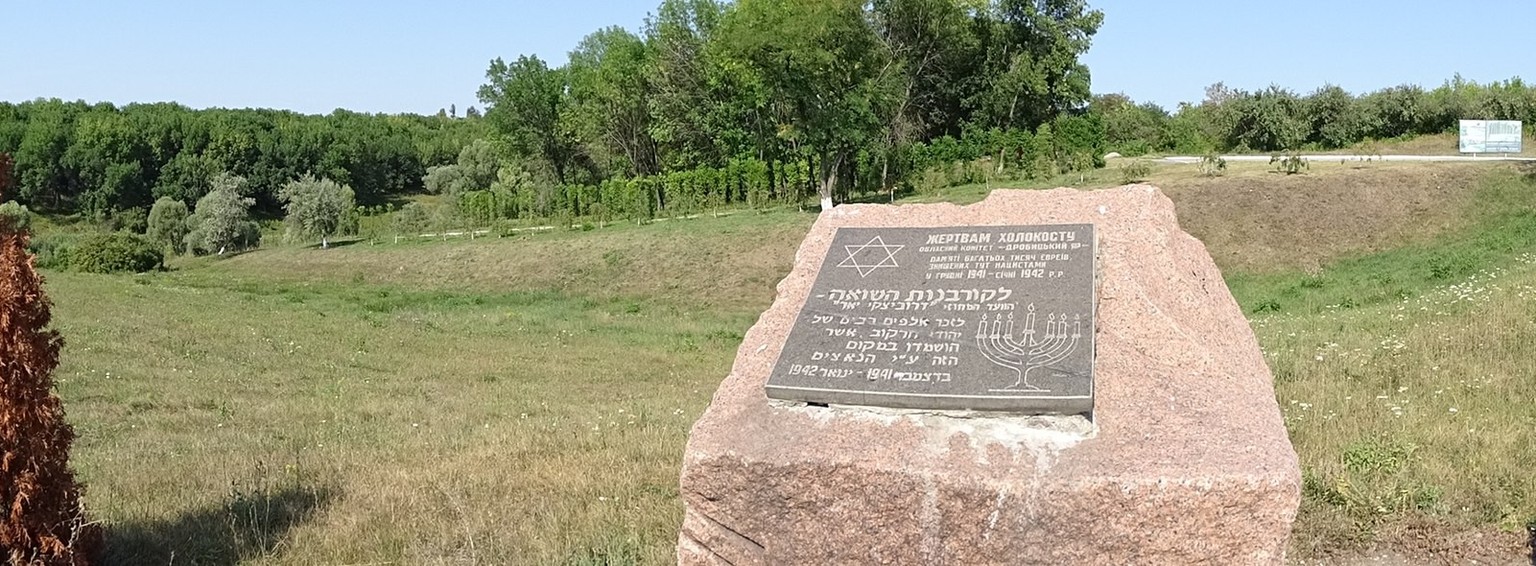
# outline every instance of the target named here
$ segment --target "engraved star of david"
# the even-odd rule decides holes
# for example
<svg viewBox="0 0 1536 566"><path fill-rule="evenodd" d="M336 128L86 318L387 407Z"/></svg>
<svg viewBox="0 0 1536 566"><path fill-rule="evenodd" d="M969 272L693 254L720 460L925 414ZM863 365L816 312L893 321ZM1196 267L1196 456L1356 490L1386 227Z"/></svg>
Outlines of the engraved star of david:
<svg viewBox="0 0 1536 566"><path fill-rule="evenodd" d="M857 269L862 277L866 277L871 273L880 268L895 268L900 267L895 260L895 254L906 246L902 245L890 245L885 243L881 236L877 235L868 242L861 245L848 245L844 246L849 256L837 265L840 267L851 267Z"/></svg>

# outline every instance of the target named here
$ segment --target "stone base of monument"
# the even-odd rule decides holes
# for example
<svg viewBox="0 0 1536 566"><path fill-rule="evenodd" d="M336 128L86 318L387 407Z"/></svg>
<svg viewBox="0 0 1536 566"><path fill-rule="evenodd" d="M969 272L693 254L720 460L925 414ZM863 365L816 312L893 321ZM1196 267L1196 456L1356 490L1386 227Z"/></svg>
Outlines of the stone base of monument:
<svg viewBox="0 0 1536 566"><path fill-rule="evenodd" d="M1172 203L1153 186L1132 186L1102 191L998 191L978 205L842 206L822 215L805 240L792 273L780 284L777 300L745 337L733 369L692 431L684 458L681 483L685 512L677 553L683 564L1280 564L1299 502L1299 468L1274 397L1270 375L1251 330L1203 245L1178 227ZM969 226L1093 223L1099 237L1094 413L1080 416L1034 416L813 405L768 399L763 389L838 227Z"/></svg>

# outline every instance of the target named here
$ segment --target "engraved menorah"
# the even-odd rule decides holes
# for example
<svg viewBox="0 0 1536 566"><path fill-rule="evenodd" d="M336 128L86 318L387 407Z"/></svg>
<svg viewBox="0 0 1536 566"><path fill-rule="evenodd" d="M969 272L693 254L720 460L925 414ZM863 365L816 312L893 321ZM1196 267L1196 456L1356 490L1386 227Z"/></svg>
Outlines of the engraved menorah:
<svg viewBox="0 0 1536 566"><path fill-rule="evenodd" d="M1030 303L1025 319L1021 336L1015 338L1013 313L1006 315L999 314L989 322L987 315L983 315L976 338L977 345L983 356L996 365L1013 370L1019 377L1012 386L992 391L1045 391L1029 382L1029 374L1037 369L1055 364L1063 360L1075 350L1081 338L1081 314L1073 316L1069 333L1068 314L1047 314L1044 332L1037 332L1037 316L1034 305Z"/></svg>

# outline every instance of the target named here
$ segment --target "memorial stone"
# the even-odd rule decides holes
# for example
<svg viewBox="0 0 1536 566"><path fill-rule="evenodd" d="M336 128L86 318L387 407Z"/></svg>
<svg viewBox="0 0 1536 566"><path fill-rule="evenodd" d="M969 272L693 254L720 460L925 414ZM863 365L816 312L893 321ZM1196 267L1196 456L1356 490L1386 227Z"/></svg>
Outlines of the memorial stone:
<svg viewBox="0 0 1536 566"><path fill-rule="evenodd" d="M1272 379L1252 331L1202 243L1180 230L1172 202L1154 187L1139 185L1101 191L996 191L977 205L844 205L823 213L809 231L774 303L745 335L733 368L692 430L684 453L680 485L685 512L677 548L678 563L690 565L821 564L1280 564L1300 499L1300 470L1274 396ZM1012 240L1031 240L1070 249L1000 249Z"/></svg>

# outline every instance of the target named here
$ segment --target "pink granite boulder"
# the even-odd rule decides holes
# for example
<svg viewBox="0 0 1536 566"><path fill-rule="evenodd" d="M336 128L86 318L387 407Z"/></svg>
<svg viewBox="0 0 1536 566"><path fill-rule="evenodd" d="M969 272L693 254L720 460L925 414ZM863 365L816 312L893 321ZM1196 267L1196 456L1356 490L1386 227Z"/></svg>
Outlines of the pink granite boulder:
<svg viewBox="0 0 1536 566"><path fill-rule="evenodd" d="M777 300L745 337L731 372L690 434L680 481L686 511L677 551L680 564L1280 564L1299 502L1300 473L1257 341L1204 246L1179 228L1172 203L1154 187L1141 185L1101 191L997 191L975 205L844 205L822 215L804 240L792 272L779 284ZM1078 417L1034 417L811 406L768 400L763 388L838 227L1059 224L1094 223L1100 239L1095 411L1092 423Z"/></svg>

